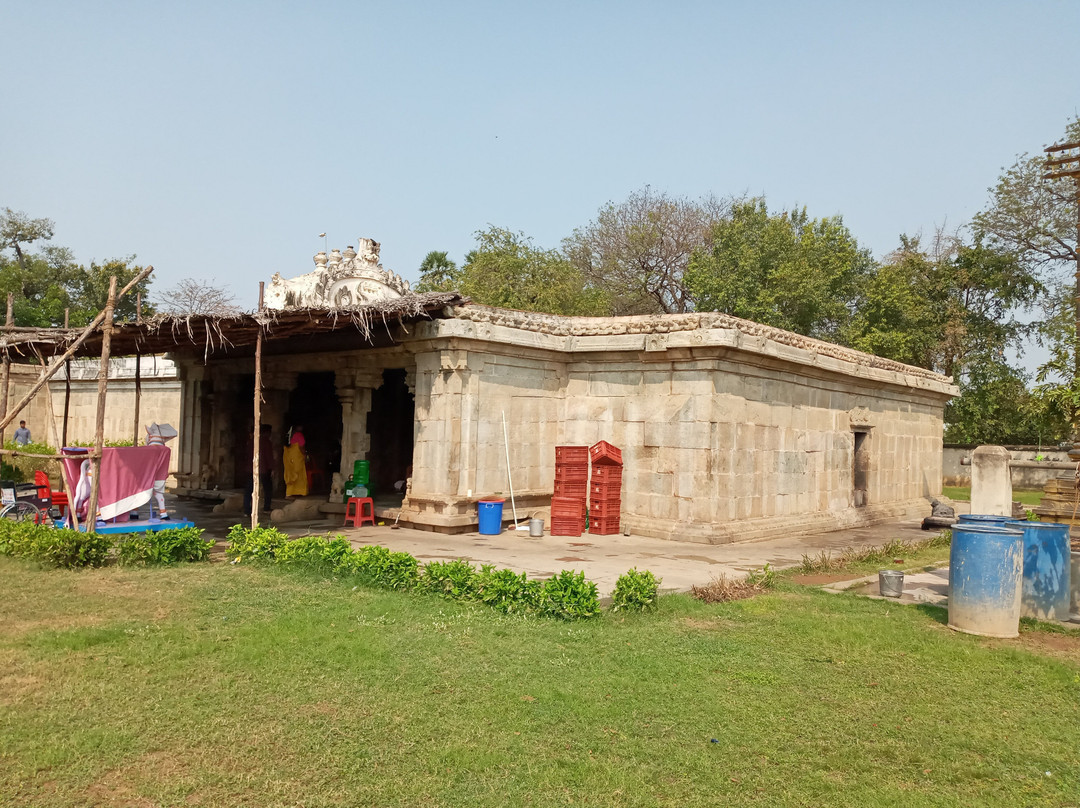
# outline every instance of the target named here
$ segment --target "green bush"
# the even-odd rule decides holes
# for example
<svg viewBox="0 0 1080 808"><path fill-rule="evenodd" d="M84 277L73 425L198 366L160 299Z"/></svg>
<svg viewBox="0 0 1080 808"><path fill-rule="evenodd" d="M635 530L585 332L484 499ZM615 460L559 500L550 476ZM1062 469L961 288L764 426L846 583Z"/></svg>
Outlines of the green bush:
<svg viewBox="0 0 1080 808"><path fill-rule="evenodd" d="M585 579L583 572L575 573L568 570L564 570L543 583L540 590L539 607L542 613L568 620L587 618L595 616L600 613L600 608L596 584Z"/></svg>
<svg viewBox="0 0 1080 808"><path fill-rule="evenodd" d="M649 571L640 572L633 568L618 578L612 597L612 612L623 609L640 611L656 606L660 581Z"/></svg>
<svg viewBox="0 0 1080 808"><path fill-rule="evenodd" d="M120 535L116 545L118 562L122 565L165 565L180 562L206 561L214 542L202 539L203 530L195 527L165 529L160 531Z"/></svg>
<svg viewBox="0 0 1080 808"><path fill-rule="evenodd" d="M518 574L508 569L495 569L490 565L484 565L476 578L475 585L478 599L485 604L503 613L529 613L537 610L539 605L541 586L540 582L528 579L525 573Z"/></svg>
<svg viewBox="0 0 1080 808"><path fill-rule="evenodd" d="M317 536L307 536L288 541L276 551L276 560L281 563L301 565L326 572L350 571L346 558L352 553L352 547L348 540L340 536L333 539Z"/></svg>
<svg viewBox="0 0 1080 808"><path fill-rule="evenodd" d="M477 594L477 571L471 563L463 560L433 561L425 565L419 579L418 586L421 590L434 593L453 600L474 600Z"/></svg>
<svg viewBox="0 0 1080 808"><path fill-rule="evenodd" d="M278 553L289 541L289 537L285 534L272 527L258 527L254 529L248 529L240 525L234 525L227 534L230 543L227 549L227 555L236 561L249 560L272 561L276 559Z"/></svg>
<svg viewBox="0 0 1080 808"><path fill-rule="evenodd" d="M100 567L108 560L113 544L109 536L26 522L0 519L0 553L37 561L48 566L65 568Z"/></svg>

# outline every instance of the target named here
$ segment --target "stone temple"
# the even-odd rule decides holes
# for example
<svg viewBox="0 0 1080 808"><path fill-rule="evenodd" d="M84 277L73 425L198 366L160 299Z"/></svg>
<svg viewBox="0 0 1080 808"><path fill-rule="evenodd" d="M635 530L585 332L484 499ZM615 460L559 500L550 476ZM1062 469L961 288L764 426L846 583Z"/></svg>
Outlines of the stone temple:
<svg viewBox="0 0 1080 808"><path fill-rule="evenodd" d="M710 313L600 318L554 316L481 306L454 295L415 295L400 277L380 266L378 243L361 238L358 248L315 255L315 271L287 281L276 274L267 290L265 324L263 422L271 424L277 442L293 424L303 424L311 460L313 489L331 509L342 502L328 493L335 471L347 477L356 458L369 460L375 494L394 494L393 483L412 475L400 503L402 523L442 531L475 530L478 498L510 494L507 452L519 516L546 516L553 492L554 447L608 441L623 450L622 526L635 534L712 543L863 525L928 511L928 499L941 493L943 407L958 391L949 377L726 315ZM250 474L253 381L252 314L244 323L222 324L225 341L158 334L178 364L183 389L179 455L181 489L239 487Z"/></svg>

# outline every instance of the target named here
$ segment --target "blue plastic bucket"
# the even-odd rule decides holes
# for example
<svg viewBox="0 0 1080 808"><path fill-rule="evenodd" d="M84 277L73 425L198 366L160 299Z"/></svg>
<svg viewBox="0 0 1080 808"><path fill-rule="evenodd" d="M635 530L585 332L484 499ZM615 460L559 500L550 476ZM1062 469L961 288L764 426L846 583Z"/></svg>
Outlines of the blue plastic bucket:
<svg viewBox="0 0 1080 808"><path fill-rule="evenodd" d="M479 533L486 535L499 535L502 531L502 517L504 500L480 500L478 504L479 526Z"/></svg>
<svg viewBox="0 0 1080 808"><path fill-rule="evenodd" d="M1024 547L1024 536L1021 530L1009 527L977 525L957 523L953 528L950 553L950 578L948 608L948 626L957 631L991 637L1015 637L1019 634Z"/></svg>
<svg viewBox="0 0 1080 808"><path fill-rule="evenodd" d="M958 523L977 525L1003 525L1013 520L1013 516L980 514L961 514L957 516Z"/></svg>
<svg viewBox="0 0 1080 808"><path fill-rule="evenodd" d="M1021 615L1038 619L1065 621L1069 620L1070 572L1070 528L1068 524L1022 521L1015 521L1006 526L1022 529L1024 538L1024 552Z"/></svg>

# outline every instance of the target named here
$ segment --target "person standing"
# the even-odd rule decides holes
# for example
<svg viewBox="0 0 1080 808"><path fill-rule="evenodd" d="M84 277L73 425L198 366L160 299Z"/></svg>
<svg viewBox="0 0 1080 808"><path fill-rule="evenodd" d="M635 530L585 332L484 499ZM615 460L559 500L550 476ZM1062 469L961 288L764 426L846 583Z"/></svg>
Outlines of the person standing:
<svg viewBox="0 0 1080 808"><path fill-rule="evenodd" d="M26 426L25 420L21 420L19 423L19 428L14 431L14 439L15 443L21 446L25 446L31 443L32 439L30 430Z"/></svg>
<svg viewBox="0 0 1080 808"><path fill-rule="evenodd" d="M286 496L306 496L308 492L305 443L306 443L301 426L297 425L293 429L289 445L285 449L283 456L284 479L286 484Z"/></svg>

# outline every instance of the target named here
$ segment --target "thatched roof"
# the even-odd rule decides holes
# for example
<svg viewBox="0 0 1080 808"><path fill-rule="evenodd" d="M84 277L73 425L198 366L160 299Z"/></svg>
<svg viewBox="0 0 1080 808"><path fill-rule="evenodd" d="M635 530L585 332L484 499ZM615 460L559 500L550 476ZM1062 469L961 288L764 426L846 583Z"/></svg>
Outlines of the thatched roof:
<svg viewBox="0 0 1080 808"><path fill-rule="evenodd" d="M457 293L424 293L377 301L351 309L328 309L306 308L223 315L156 315L138 323L117 324L112 331L110 352L114 356L166 353L206 357L223 354L243 356L252 353L260 327L264 335L264 351L268 354L309 350L345 349L393 343L396 335L415 321L449 316L449 308L467 301ZM7 353L16 361L61 354L81 335L82 329L54 329L14 328L0 332L0 350ZM102 334L99 328L79 348L75 356L101 356Z"/></svg>

